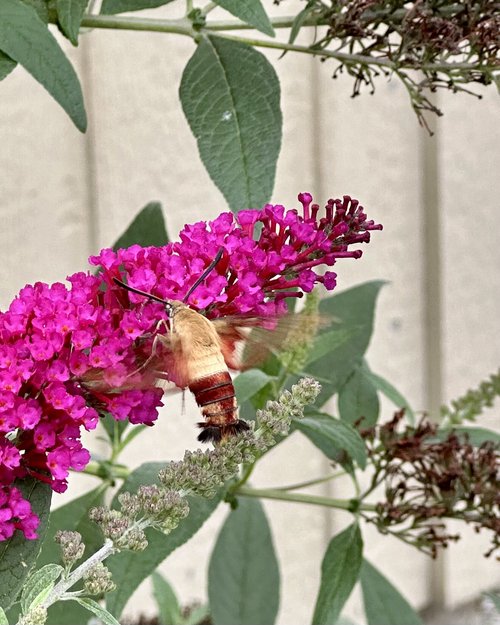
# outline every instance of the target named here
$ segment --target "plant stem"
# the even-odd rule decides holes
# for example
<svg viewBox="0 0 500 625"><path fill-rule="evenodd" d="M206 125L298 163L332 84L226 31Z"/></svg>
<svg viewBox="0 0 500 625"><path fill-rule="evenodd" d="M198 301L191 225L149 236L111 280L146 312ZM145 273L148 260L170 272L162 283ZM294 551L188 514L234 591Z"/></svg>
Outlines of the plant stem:
<svg viewBox="0 0 500 625"><path fill-rule="evenodd" d="M125 479L130 475L131 471L127 467L121 466L116 465L104 466L97 462L91 460L87 465L82 472L91 475L98 477L107 479L120 478Z"/></svg>
<svg viewBox="0 0 500 625"><path fill-rule="evenodd" d="M348 472L344 471L340 471L326 476L290 485L276 487L272 490L284 491L297 490L311 486L313 486L346 476Z"/></svg>
<svg viewBox="0 0 500 625"><path fill-rule="evenodd" d="M355 499L335 499L327 497L313 495L294 493L290 493L275 489L255 489L244 486L241 486L234 491L234 494L242 496L294 502L311 504L345 510L353 512L357 510L372 512L377 508L372 504L360 503Z"/></svg>
<svg viewBox="0 0 500 625"><path fill-rule="evenodd" d="M52 591L41 605L42 608L47 608L60 599L62 595L86 574L91 568L111 555L115 549L113 543L110 539L107 539L102 547L79 566L67 577L58 582Z"/></svg>
<svg viewBox="0 0 500 625"><path fill-rule="evenodd" d="M203 31L216 33L221 37L252 46L303 53L326 58L332 58L344 63L367 65L373 65L385 68L390 71L402 70L405 66L396 64L388 59L371 57L360 54L355 54L323 49L319 49L276 41L269 41L223 34L219 31L248 27L242 23L232 21L227 23L217 22L207 25ZM81 22L81 26L87 28L94 28L123 30L144 31L163 33L170 33L188 36L194 39L198 38L200 33L194 31L188 19L164 20L146 18L100 15L86 15ZM431 72L436 71L450 72L460 70L478 70L477 65L472 63L430 63L419 66L420 70ZM270 20L274 28L291 26L285 23L285 17L280 21ZM496 67L484 66L481 71L493 71ZM406 69L413 69L409 65Z"/></svg>

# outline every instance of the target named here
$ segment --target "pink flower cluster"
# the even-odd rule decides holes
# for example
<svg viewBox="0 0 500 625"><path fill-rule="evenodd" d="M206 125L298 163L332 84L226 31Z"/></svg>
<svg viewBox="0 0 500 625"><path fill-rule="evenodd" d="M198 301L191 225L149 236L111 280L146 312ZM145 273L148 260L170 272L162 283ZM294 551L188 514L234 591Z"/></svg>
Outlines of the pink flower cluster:
<svg viewBox="0 0 500 625"><path fill-rule="evenodd" d="M278 315L285 310L284 297L297 297L322 282L329 291L335 287L336 274L329 271L321 275L314 270L321 265L331 266L340 258L361 256L361 251L347 249L350 245L369 241L369 231L382 228L367 219L361 205L347 197L327 202L326 214L318 219L319 208L306 193L299 195L303 213L268 204L261 210L242 211L236 216L225 212L210 223L200 222L183 228L179 241L160 248L135 246L115 252L107 248L89 262L102 267L99 276L77 273L68 278L70 285L37 283L22 289L7 311L0 313L0 541L9 537L17 527L29 538L36 537L37 518L12 482L27 475L48 483L59 493L66 489L69 470L83 470L91 457L80 441L81 429L94 430L101 415L110 413L115 419L150 425L156 420L162 394L144 365L147 361L159 321L167 315L163 306L120 288L113 279L126 279L129 285L166 299L182 300L222 247L224 253L219 263L189 297L189 305L212 318L227 315Z"/></svg>

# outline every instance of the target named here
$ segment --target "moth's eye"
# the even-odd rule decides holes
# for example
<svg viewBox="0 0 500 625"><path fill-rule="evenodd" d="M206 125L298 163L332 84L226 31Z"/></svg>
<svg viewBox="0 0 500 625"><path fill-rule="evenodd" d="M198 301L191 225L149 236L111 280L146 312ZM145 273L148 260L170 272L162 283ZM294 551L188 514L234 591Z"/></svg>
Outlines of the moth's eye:
<svg viewBox="0 0 500 625"><path fill-rule="evenodd" d="M165 309L168 316L170 317L172 316L173 308L171 304L167 303L166 305L165 303Z"/></svg>

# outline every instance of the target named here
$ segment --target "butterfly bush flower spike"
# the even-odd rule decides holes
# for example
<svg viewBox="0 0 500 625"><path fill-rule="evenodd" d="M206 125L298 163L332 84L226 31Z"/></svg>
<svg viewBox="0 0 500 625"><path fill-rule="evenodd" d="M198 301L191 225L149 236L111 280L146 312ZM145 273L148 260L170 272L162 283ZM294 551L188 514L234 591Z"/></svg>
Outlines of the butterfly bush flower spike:
<svg viewBox="0 0 500 625"><path fill-rule="evenodd" d="M323 213L308 193L299 194L301 212L270 204L259 210L245 210L236 215L224 212L214 220L184 226L178 241L162 247L133 246L116 251L105 249L89 261L102 269L97 276L81 272L68 277L69 285L36 283L23 288L5 312L0 312L0 540L7 540L17 528L28 538L36 538L37 518L13 482L28 476L49 484L57 493L66 490L69 470L83 470L91 457L80 441L82 431L95 429L101 416L108 414L117 420L127 420L134 424L154 425L163 392L154 386L154 377L145 365L151 355L155 336L166 329L159 321L166 318L165 306L121 289L113 279L125 280L129 285L164 299L181 300L222 248L223 254L219 263L188 299L188 305L212 319L228 315L276 317L286 311L285 297L299 297L320 282L329 291L336 286L336 275L332 270L318 271L322 266L331 267L341 258L359 258L361 251L351 246L370 241L370 231L382 228L367 218L360 204L348 196L328 202Z"/></svg>

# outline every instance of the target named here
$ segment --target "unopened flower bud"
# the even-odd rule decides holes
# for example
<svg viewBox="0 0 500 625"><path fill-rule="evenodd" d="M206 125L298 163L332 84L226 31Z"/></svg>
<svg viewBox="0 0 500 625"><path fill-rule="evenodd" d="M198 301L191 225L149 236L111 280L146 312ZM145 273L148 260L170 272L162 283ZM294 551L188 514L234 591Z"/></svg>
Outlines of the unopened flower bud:
<svg viewBox="0 0 500 625"><path fill-rule="evenodd" d="M141 506L138 497L128 492L124 492L118 495L118 499L121 506L121 510L123 514L131 519L135 518L140 510Z"/></svg>
<svg viewBox="0 0 500 625"><path fill-rule="evenodd" d="M59 544L61 549L63 562L68 567L70 567L83 556L85 549L85 545L82 541L81 534L75 531L58 531L55 535L54 540Z"/></svg>
<svg viewBox="0 0 500 625"><path fill-rule="evenodd" d="M25 615L19 618L18 625L44 625L47 619L47 609L40 606L36 606Z"/></svg>
<svg viewBox="0 0 500 625"><path fill-rule="evenodd" d="M83 578L85 590L90 594L95 595L110 592L115 590L116 586L112 580L111 572L107 568L102 562L99 562L89 570Z"/></svg>

